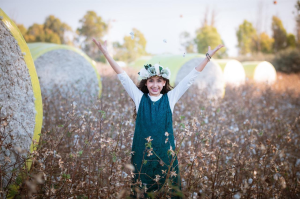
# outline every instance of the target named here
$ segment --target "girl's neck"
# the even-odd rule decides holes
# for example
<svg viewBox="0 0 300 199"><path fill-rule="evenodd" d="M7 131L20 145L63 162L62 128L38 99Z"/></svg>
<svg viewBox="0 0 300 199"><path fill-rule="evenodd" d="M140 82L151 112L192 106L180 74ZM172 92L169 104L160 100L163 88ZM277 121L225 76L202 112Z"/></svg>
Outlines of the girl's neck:
<svg viewBox="0 0 300 199"><path fill-rule="evenodd" d="M158 97L162 95L163 94L153 95L149 93L148 94L149 96L154 97Z"/></svg>

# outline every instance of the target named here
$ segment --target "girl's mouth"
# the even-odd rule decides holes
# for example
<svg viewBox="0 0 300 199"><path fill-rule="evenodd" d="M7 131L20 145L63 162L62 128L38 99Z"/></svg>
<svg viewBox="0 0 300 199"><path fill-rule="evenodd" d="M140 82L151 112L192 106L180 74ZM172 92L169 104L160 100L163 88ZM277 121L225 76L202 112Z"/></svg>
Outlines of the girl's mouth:
<svg viewBox="0 0 300 199"><path fill-rule="evenodd" d="M160 90L158 89L150 89L154 92L158 92Z"/></svg>

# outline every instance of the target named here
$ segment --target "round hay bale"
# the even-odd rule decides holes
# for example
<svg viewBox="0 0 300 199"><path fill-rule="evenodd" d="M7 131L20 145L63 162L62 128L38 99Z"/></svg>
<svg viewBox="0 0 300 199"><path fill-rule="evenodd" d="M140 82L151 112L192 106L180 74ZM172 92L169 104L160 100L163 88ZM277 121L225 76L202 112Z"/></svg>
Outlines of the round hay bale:
<svg viewBox="0 0 300 199"><path fill-rule="evenodd" d="M273 83L276 81L276 71L274 67L271 63L264 61L262 62L242 62L242 64L244 67L246 74L246 76L250 79L254 80L255 82L262 83L272 84Z"/></svg>
<svg viewBox="0 0 300 199"><path fill-rule="evenodd" d="M207 93L207 97L210 98L216 98L223 97L225 93L225 84L221 67L218 64L218 63L213 60L211 60L201 72L197 78L195 82L197 86L201 91L205 91ZM201 63L205 57L202 57L198 58L194 58L182 65L176 76L176 79L175 84L178 84L180 80L182 80L190 71Z"/></svg>
<svg viewBox="0 0 300 199"><path fill-rule="evenodd" d="M205 59L205 55L201 54L187 54L183 57L182 55L163 55L155 56L145 62L145 63L141 64L139 68L143 67L143 65L147 63L152 64L158 63L164 67L168 67L171 72L170 84L174 86L178 84L180 80L181 80L194 68L199 65L202 60ZM222 70L218 64L213 60L211 60L204 69L196 80L196 84L200 90L205 90L207 93L207 97L211 98L214 97L222 97L225 91L224 88L224 81L223 77Z"/></svg>
<svg viewBox="0 0 300 199"><path fill-rule="evenodd" d="M222 69L224 77L225 83L228 85L234 86L238 86L245 83L246 75L245 76L245 71L243 66L239 61L231 59L218 59L220 60L216 60L216 61L220 66Z"/></svg>
<svg viewBox="0 0 300 199"><path fill-rule="evenodd" d="M45 43L32 43L28 45L32 54L39 79L43 98L46 97L51 97L53 92L57 92L57 88L63 97L68 98L78 99L82 102L94 102L101 94L102 87L100 77L96 69L95 62L88 57L85 53L78 49L70 46Z"/></svg>
<svg viewBox="0 0 300 199"><path fill-rule="evenodd" d="M0 131L3 137L1 145L2 145L0 158L1 170L7 175L3 185L7 183L7 180L11 177L11 173L5 173L9 170L11 170L18 166L19 156L25 156L30 149L32 151L34 146L31 140L39 141L39 135L41 131L43 115L41 92L39 82L30 51L21 33L13 21L0 9L0 15L2 20L0 20L0 103L0 119L1 117ZM10 142L12 147L3 147L9 144Z"/></svg>

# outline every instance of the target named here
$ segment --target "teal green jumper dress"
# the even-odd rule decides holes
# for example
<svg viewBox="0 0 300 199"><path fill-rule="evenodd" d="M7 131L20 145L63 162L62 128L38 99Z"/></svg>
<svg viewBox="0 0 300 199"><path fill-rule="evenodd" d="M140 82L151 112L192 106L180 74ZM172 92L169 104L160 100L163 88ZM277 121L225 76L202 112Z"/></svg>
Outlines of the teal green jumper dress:
<svg viewBox="0 0 300 199"><path fill-rule="evenodd" d="M175 186L181 191L181 184L178 161L176 156L173 157L169 150L171 147L175 153L175 147L172 122L172 114L167 94L165 94L156 102L151 101L150 97L145 93L142 97L138 110L132 147L133 154L131 160L131 162L135 169L135 177L133 178L133 182L142 181L142 187L146 186L147 190L147 193L158 190L163 186L165 182L170 182L169 187ZM169 168L173 175L167 178L171 181L166 181L166 177L168 172L168 168L173 161L172 167ZM146 140L149 136L151 140L151 144ZM175 188L169 191L174 192ZM166 131L170 135L166 136ZM179 197L171 197L175 199ZM143 189L139 186L140 189Z"/></svg>

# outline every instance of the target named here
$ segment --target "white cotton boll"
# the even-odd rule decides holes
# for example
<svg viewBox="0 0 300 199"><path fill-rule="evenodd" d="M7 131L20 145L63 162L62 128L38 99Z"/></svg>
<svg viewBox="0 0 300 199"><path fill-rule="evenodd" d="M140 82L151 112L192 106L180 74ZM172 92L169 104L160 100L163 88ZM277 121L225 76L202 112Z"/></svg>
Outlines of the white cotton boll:
<svg viewBox="0 0 300 199"><path fill-rule="evenodd" d="M248 184L252 184L253 180L254 179L250 178L248 180Z"/></svg>
<svg viewBox="0 0 300 199"><path fill-rule="evenodd" d="M241 198L241 194L240 193L236 193L233 197L235 199L240 199Z"/></svg>
<svg viewBox="0 0 300 199"><path fill-rule="evenodd" d="M125 178L129 175L127 173L123 171L122 173L122 177Z"/></svg>
<svg viewBox="0 0 300 199"><path fill-rule="evenodd" d="M273 179L277 181L279 176L277 173L275 175L274 173Z"/></svg>
<svg viewBox="0 0 300 199"><path fill-rule="evenodd" d="M297 172L296 175L298 180L300 180L300 172Z"/></svg>

